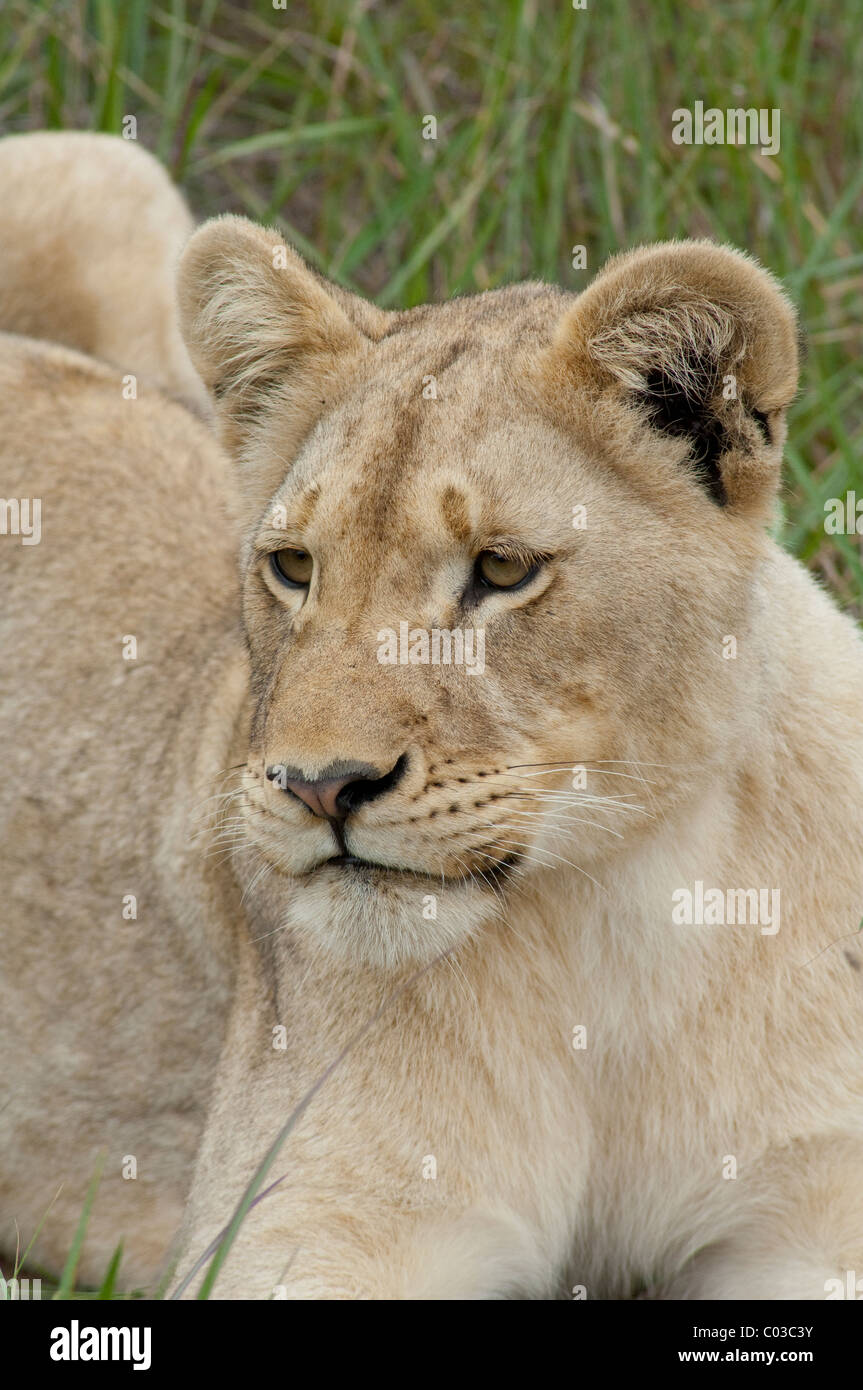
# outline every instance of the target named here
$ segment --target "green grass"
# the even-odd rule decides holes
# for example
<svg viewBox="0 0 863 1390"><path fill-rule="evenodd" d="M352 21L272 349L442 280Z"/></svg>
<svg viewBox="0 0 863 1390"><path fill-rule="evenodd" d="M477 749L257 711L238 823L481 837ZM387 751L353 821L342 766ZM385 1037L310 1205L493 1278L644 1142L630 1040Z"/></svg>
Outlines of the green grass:
<svg viewBox="0 0 863 1390"><path fill-rule="evenodd" d="M139 140L164 159L200 217L229 209L275 223L321 271L391 307L485 289L522 277L544 277L580 290L609 253L640 242L681 235L708 235L747 248L782 278L799 309L809 349L789 431L782 540L830 585L843 607L863 617L862 538L825 535L823 502L853 489L863 498L863 247L863 27L857 0L591 0L586 11L573 11L567 0L433 0L298 0L277 11L269 0L161 0L0 0L0 133L49 127L119 131L125 115L137 117ZM771 161L746 148L674 146L671 112L695 102L780 109L782 152ZM572 270L571 248L586 245L587 271ZM423 116L436 116L438 140L422 140Z"/></svg>
<svg viewBox="0 0 863 1390"><path fill-rule="evenodd" d="M122 1259L123 1243L121 1239L114 1251L100 1285L95 1289L79 1288L76 1284L76 1275L91 1213L98 1194L104 1163L103 1154L97 1163L83 1203L76 1230L59 1280L29 1261L30 1252L50 1214L53 1202L46 1209L31 1236L27 1247L22 1251L19 1244L11 1269L0 1268L0 1276L8 1283L3 1291L5 1301L11 1301L11 1296L8 1281L28 1280L32 1291L32 1280L40 1281L40 1297L59 1301L72 1300L124 1300L141 1296L133 1292L119 1292L115 1286Z"/></svg>

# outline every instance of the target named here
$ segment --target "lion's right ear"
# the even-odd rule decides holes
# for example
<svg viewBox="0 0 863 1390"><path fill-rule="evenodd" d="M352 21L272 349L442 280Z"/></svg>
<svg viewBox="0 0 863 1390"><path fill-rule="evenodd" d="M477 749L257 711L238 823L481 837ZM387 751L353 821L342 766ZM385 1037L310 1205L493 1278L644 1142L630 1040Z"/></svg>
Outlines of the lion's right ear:
<svg viewBox="0 0 863 1390"><path fill-rule="evenodd" d="M329 387L345 369L347 359L362 351L384 331L389 315L318 277L276 232L235 216L223 216L205 223L188 241L179 266L178 293L182 332L193 363L213 396L225 446L238 460L241 477L256 494L262 494L262 479L244 476L266 466L262 451L253 450L254 439L272 408L279 405L280 455L289 461L292 442L298 443L320 412Z"/></svg>
<svg viewBox="0 0 863 1390"><path fill-rule="evenodd" d="M615 453L638 473L661 452L681 476L688 476L716 506L761 519L767 516L779 482L786 411L797 387L798 360L796 318L792 307L774 278L746 254L706 241L680 241L644 247L613 258L562 318L546 363L546 380L557 389L562 413L568 398L586 400L595 430L606 439L619 432Z"/></svg>

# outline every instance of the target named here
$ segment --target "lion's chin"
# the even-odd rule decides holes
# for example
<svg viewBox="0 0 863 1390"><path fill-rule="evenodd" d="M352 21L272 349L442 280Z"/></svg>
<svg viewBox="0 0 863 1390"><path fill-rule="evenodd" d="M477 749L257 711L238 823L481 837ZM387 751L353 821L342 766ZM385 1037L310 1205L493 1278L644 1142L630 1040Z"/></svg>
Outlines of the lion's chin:
<svg viewBox="0 0 863 1390"><path fill-rule="evenodd" d="M342 864L327 863L315 872L295 881L284 922L332 953L357 964L392 969L411 965L422 966L477 932L482 925L492 919L497 905L491 892L471 882L458 883L370 864Z"/></svg>

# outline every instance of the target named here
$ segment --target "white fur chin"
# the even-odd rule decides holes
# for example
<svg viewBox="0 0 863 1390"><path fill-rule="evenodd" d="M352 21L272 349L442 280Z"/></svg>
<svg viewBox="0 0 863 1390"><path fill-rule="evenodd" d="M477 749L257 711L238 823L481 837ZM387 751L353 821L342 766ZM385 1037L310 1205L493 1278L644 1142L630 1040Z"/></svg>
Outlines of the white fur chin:
<svg viewBox="0 0 863 1390"><path fill-rule="evenodd" d="M298 884L292 894L284 925L298 928L334 955L357 964L391 968L408 965L423 965L475 933L492 914L494 906L489 895L473 884L443 886L431 879L378 877L372 882L351 879L345 872L335 869L323 871L310 880Z"/></svg>

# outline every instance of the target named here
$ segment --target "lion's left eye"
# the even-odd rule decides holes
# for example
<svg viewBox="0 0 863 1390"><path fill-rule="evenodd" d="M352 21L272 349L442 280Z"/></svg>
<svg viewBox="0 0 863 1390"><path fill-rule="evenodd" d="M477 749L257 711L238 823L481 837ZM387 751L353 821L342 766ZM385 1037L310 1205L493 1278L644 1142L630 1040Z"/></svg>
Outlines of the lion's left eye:
<svg viewBox="0 0 863 1390"><path fill-rule="evenodd" d="M273 570L282 583L295 588L307 587L311 580L313 568L313 557L306 551L296 548L284 548L271 554L271 562Z"/></svg>
<svg viewBox="0 0 863 1390"><path fill-rule="evenodd" d="M537 566L516 558L490 550L481 553L477 558L476 567L478 577L487 586L500 589L511 589L520 584L533 574Z"/></svg>

